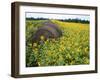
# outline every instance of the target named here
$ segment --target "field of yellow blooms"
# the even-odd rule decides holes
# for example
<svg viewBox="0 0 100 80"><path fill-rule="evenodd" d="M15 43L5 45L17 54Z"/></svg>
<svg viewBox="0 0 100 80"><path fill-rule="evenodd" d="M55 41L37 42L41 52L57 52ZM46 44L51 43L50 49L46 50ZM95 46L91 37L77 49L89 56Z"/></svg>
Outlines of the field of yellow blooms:
<svg viewBox="0 0 100 80"><path fill-rule="evenodd" d="M32 46L31 42L32 34L34 34L34 33L41 24L44 21L42 20L31 21L33 20L29 21L27 21L26 24L26 65L27 67L38 66L61 66L74 65L89 64L89 24L81 23L68 22L64 22L56 20L50 20L55 24L57 24L62 31L63 36L59 37L61 38L53 39L47 39L43 45L39 45L36 43L33 44L34 48ZM42 35L41 37L42 41L44 38Z"/></svg>

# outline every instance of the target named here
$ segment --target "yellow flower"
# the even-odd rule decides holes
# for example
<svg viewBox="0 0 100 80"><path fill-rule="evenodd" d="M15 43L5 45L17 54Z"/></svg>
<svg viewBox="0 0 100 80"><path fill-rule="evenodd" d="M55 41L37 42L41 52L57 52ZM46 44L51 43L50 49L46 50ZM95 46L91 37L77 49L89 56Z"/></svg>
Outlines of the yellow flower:
<svg viewBox="0 0 100 80"><path fill-rule="evenodd" d="M36 47L37 45L37 43L33 43L33 46Z"/></svg>
<svg viewBox="0 0 100 80"><path fill-rule="evenodd" d="M77 52L80 52L80 49L78 47Z"/></svg>
<svg viewBox="0 0 100 80"><path fill-rule="evenodd" d="M64 50L65 50L65 47L61 48Z"/></svg>
<svg viewBox="0 0 100 80"><path fill-rule="evenodd" d="M65 50L65 46L63 45L61 45L59 49L60 52Z"/></svg>
<svg viewBox="0 0 100 80"><path fill-rule="evenodd" d="M43 39L46 37L42 36L40 38L41 40L45 40Z"/></svg>

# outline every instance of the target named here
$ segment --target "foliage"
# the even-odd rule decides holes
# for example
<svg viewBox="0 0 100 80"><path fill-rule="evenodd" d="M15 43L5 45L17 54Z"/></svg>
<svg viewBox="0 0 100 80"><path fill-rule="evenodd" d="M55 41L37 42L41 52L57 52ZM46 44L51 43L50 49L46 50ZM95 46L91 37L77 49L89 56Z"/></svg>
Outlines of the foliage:
<svg viewBox="0 0 100 80"><path fill-rule="evenodd" d="M46 39L48 40L44 41L44 44L40 44L40 45L36 43L35 42L32 47L32 37L33 36L35 31L42 25L41 23L47 20L27 20L26 23L26 65L29 67L38 65L39 66L54 66L71 65L76 65L85 64L89 64L89 24L84 23L86 24L71 22L64 22L57 20L51 20L55 25L56 23L61 30L62 30L63 34L63 36L59 38L55 39ZM41 37L42 41L44 39L42 35Z"/></svg>

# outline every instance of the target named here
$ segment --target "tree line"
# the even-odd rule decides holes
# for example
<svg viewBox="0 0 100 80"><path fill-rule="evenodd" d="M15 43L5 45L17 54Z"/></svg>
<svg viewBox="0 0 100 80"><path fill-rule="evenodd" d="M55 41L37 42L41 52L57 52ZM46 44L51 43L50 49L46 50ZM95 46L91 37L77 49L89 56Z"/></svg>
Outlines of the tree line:
<svg viewBox="0 0 100 80"><path fill-rule="evenodd" d="M54 19L57 20L64 22L69 22L82 23L90 23L90 21L89 20L85 20L79 19L78 18L74 19L68 18L70 19ZM49 20L49 18L36 18L30 17L32 18L26 18L26 20Z"/></svg>

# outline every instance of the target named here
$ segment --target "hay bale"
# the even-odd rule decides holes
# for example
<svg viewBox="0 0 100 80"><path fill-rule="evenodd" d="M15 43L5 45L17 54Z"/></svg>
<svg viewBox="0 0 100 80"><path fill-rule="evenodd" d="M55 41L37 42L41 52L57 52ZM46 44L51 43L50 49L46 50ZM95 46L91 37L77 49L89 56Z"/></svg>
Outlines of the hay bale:
<svg viewBox="0 0 100 80"><path fill-rule="evenodd" d="M55 29L58 33L57 37L58 35L58 37L62 36L62 31L59 29L58 25L57 25L49 20L48 21L43 23L45 26L51 27Z"/></svg>
<svg viewBox="0 0 100 80"><path fill-rule="evenodd" d="M37 30L33 36L32 43L32 45L35 41L35 43L39 43L39 45L42 41L41 40L41 36L43 36L45 41L46 40L49 38L55 38L55 39L61 36L62 36L62 32L57 25L48 20L47 22L44 22L42 26Z"/></svg>

